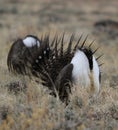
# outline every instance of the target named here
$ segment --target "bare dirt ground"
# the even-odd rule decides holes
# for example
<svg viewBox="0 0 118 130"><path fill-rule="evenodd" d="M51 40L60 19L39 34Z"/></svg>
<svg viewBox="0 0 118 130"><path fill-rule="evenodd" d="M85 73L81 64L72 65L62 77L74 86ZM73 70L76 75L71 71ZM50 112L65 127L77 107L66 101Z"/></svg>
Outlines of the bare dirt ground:
<svg viewBox="0 0 118 130"><path fill-rule="evenodd" d="M22 130L20 129L29 130L31 129L40 130L38 129L45 130L97 130L101 129L106 130L116 130L118 129L118 1L116 0L67 0L29 0L5 0L0 2L0 129L9 130L9 129L16 130ZM94 100L90 99L88 94L83 90L79 89L71 95L71 100L69 106L65 107L65 105L55 99L47 94L47 88L45 91L44 87L34 82L29 80L28 77L17 76L9 73L7 67L6 61L8 52L14 40L19 37L23 37L28 34L36 35L40 38L42 34L49 33L53 37L56 32L60 35L65 31L66 32L65 41L68 40L71 34L75 33L76 36L75 41L82 33L84 38L89 34L88 40L88 44L93 40L95 40L95 44L93 46L93 50L99 46L100 48L96 55L103 53L105 55L100 59L99 63L105 63L101 68L102 73L102 77L101 90L99 96ZM116 21L117 23L116 25L113 24L102 27L102 29L95 28L95 23L102 20L109 20ZM14 88L19 87L24 89L16 94L16 93L9 90L10 87Z"/></svg>

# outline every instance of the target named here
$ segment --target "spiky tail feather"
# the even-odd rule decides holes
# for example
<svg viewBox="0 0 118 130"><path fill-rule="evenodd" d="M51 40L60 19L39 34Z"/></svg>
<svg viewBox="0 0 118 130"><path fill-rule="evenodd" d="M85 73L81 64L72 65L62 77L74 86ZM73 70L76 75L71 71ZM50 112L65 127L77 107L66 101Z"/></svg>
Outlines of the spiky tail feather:
<svg viewBox="0 0 118 130"><path fill-rule="evenodd" d="M91 70L93 66L92 61L92 56L97 50L96 48L96 50L92 52L91 48L92 43L90 44L88 48L84 47L87 39L87 36L80 47L79 44L82 37L82 34L79 39L73 48L72 46L74 39L74 35L72 34L65 50L64 49L64 33L61 38L58 38L56 35L52 41L51 45L49 41L49 36L46 36L43 41L42 39L42 44L40 45L46 46L41 50L45 51L46 49L47 44L50 50L48 54L48 56L44 56L41 63L39 61L37 65L36 63L37 69L34 71L39 74L39 76L42 80L42 84L46 86L50 89L51 89L53 94L56 95L55 92L55 87L58 94L59 96L62 101L68 100L68 92L70 93L71 89L70 85L66 78L64 76L65 80L62 85L60 78L59 80L60 74L63 68L70 63L71 60L74 55L75 51L78 49L80 49L86 53L87 58L88 56L90 66L90 70ZM69 91L67 91L68 89Z"/></svg>

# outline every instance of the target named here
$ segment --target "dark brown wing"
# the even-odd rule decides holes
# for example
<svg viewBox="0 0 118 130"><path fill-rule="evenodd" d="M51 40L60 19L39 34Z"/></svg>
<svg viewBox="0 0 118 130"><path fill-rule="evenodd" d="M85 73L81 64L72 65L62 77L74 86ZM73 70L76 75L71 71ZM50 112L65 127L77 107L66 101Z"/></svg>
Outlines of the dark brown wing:
<svg viewBox="0 0 118 130"><path fill-rule="evenodd" d="M61 100L63 101L67 101L68 99L69 94L71 91L71 86L69 86L73 84L71 84L72 82L72 76L73 64L69 64L67 65L62 69L57 77L55 82L55 86Z"/></svg>
<svg viewBox="0 0 118 130"><path fill-rule="evenodd" d="M30 68L31 70L31 64L32 64L34 60L35 54L38 48L35 46L31 48L27 48L23 43L22 39L18 39L18 40L14 42L10 49L9 54L8 52L7 63L9 71L15 72L21 74L27 74L29 70Z"/></svg>
<svg viewBox="0 0 118 130"><path fill-rule="evenodd" d="M24 52L26 48L22 41L22 39L18 39L18 40L14 42L14 43L11 47L10 51L9 51L7 59L7 63L9 71L15 71L19 73L23 73L21 74L25 73L25 67L23 57L23 52Z"/></svg>

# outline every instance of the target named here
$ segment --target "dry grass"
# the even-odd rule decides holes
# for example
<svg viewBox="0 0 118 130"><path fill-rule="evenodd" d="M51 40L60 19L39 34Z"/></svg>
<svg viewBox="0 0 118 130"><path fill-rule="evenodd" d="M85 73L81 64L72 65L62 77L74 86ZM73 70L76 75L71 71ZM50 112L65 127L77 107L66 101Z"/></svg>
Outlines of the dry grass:
<svg viewBox="0 0 118 130"><path fill-rule="evenodd" d="M118 112L118 104L117 100L118 98L117 91L113 88L108 87L110 86L103 86L100 93L97 98L94 99L90 97L89 93L84 89L76 87L72 92L70 96L70 102L68 106L66 106L57 99L49 95L49 92L47 88L38 84L33 81L29 81L29 80L26 76L25 79L27 90L24 92L20 91L19 94L15 95L14 92L10 92L5 89L6 88L1 88L0 98L0 102L1 122L0 129L13 130L17 129L19 130L34 129L38 130L39 129L46 129L50 130L55 129L55 130L66 129L85 129L89 128L95 130L93 129L98 129L103 128L101 129L117 128ZM22 81L22 77L20 80Z"/></svg>
<svg viewBox="0 0 118 130"><path fill-rule="evenodd" d="M118 48L117 39L110 39L105 33L98 35L94 34L94 29L93 25L96 21L104 18L109 19L118 20L117 13L118 13L117 6L117 0L109 1L106 2L106 0L97 2L89 1L74 0L74 2L68 1L69 2L64 1L38 0L31 1L25 0L26 1L20 0L17 3L16 0L5 0L4 2L0 1L0 13L1 17L0 22L0 35L1 33L0 42L0 108L0 130L65 130L100 130L117 130L118 126L118 70L118 58L117 54ZM101 68L102 72L102 80L100 93L97 97L93 99L87 91L77 86L73 88L72 94L70 94L70 102L68 106L66 106L57 99L49 95L49 90L45 87L35 82L35 79L31 79L17 75L10 74L7 69L6 60L9 49L14 39L21 37L30 33L39 36L39 37L49 31L52 38L55 32L62 33L60 32L67 31L65 38L66 42L69 38L71 33L82 34L89 34L88 43L96 38L96 42L93 46L93 49L100 45L101 48L96 55L104 53L104 57L98 62L105 62L104 66ZM77 35L76 36L75 40L77 40Z"/></svg>

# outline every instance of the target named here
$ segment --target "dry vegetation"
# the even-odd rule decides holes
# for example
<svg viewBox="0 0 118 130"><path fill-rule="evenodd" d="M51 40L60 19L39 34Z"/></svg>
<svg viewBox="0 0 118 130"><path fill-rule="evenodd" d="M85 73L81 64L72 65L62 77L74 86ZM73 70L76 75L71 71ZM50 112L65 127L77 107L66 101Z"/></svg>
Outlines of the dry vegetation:
<svg viewBox="0 0 118 130"><path fill-rule="evenodd" d="M118 21L118 4L117 0L102 0L97 1L89 0L85 1L79 0L70 0L66 1L58 0L31 0L33 1L25 0L5 0L0 2L0 68L0 130L66 130L117 130L118 128L118 35L116 38L112 38L106 33L97 32L93 26L96 21L104 19L110 19ZM101 68L102 72L102 76L101 91L96 99L91 98L89 94L85 90L78 87L73 88L72 94L70 94L70 102L68 106L66 106L58 100L48 94L49 90L43 86L35 82L35 79L30 79L30 78L17 75L10 74L7 69L6 60L9 49L12 44L13 40L19 37L24 37L25 35L30 33L39 36L39 37L49 31L52 37L56 31L60 34L65 31L67 31L65 39L66 42L72 32L76 33L76 39L78 34L85 34L84 37L89 33L88 43L93 40L96 39L93 49L100 45L101 49L97 53L97 55L104 53L104 57L99 61L105 63L103 67Z"/></svg>

